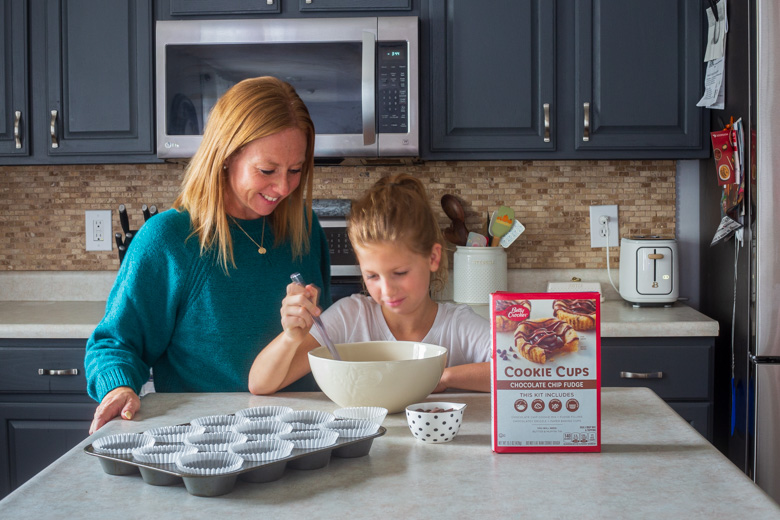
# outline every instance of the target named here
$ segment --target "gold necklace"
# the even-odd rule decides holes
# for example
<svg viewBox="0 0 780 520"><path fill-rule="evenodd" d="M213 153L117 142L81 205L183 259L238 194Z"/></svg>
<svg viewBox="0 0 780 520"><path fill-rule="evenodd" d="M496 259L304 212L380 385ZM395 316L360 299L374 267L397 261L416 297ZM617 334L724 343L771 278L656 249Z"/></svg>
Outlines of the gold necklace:
<svg viewBox="0 0 780 520"><path fill-rule="evenodd" d="M247 237L253 243L258 247L258 254L263 255L268 251L263 246L264 238L265 222L265 218L263 218L263 225L261 237L261 243L259 244L244 230L236 220L236 219L231 216L232 220L236 225Z"/></svg>

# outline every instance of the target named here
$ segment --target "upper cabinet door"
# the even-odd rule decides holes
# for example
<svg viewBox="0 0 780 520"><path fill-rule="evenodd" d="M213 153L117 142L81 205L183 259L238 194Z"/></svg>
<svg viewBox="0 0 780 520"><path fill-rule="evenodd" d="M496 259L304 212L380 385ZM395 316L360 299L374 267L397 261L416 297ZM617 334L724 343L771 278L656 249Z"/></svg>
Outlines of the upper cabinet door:
<svg viewBox="0 0 780 520"><path fill-rule="evenodd" d="M575 123L572 134L575 150L702 150L703 123L702 110L696 106L703 87L702 2L671 0L637 1L615 0L576 0L575 4Z"/></svg>
<svg viewBox="0 0 780 520"><path fill-rule="evenodd" d="M44 87L46 94L36 111L36 143L46 148L48 156L144 154L153 152L152 73L151 63L153 38L151 32L152 22L151 1L119 0L103 3L89 0L45 0L34 20L33 46L40 45L43 49L34 50L34 56L45 57L34 64L38 71L35 77L45 79L45 87L38 85L35 92Z"/></svg>
<svg viewBox="0 0 780 520"><path fill-rule="evenodd" d="M0 79L0 130L0 156L28 156L30 151L29 138L29 121L30 117L27 90L28 71L27 66L27 7L26 0L0 0Z"/></svg>
<svg viewBox="0 0 780 520"><path fill-rule="evenodd" d="M450 0L438 0L429 4L429 85L430 123L429 148L431 152L467 153L473 151L495 154L510 151L550 151L555 149L555 129L552 124L556 108L554 76L555 66L555 2L548 0L495 0L488 3Z"/></svg>

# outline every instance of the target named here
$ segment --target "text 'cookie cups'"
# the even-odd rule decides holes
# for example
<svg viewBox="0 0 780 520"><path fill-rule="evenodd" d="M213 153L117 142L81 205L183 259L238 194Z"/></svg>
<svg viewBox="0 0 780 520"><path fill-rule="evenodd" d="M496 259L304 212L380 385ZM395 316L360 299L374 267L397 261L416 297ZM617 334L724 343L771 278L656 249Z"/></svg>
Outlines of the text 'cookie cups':
<svg viewBox="0 0 780 520"><path fill-rule="evenodd" d="M467 405L463 403L445 402L423 402L410 405L406 408L407 421L410 431L415 438L423 442L434 444L446 443L452 440L457 434L462 423L465 409Z"/></svg>

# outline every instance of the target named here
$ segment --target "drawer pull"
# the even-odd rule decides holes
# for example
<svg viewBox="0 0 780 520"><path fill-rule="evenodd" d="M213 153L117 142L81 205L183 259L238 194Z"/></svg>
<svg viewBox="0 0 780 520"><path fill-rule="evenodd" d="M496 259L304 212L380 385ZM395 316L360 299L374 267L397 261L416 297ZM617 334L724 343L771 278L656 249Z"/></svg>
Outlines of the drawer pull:
<svg viewBox="0 0 780 520"><path fill-rule="evenodd" d="M663 372L646 372L642 373L622 371L620 373L620 377L624 379L662 379L664 376Z"/></svg>
<svg viewBox="0 0 780 520"><path fill-rule="evenodd" d="M648 257L648 259L655 260L659 260L664 258L664 255L662 254L649 254Z"/></svg>
<svg viewBox="0 0 780 520"><path fill-rule="evenodd" d="M75 368L70 369L38 369L38 375L63 376L74 376L79 374L79 370Z"/></svg>

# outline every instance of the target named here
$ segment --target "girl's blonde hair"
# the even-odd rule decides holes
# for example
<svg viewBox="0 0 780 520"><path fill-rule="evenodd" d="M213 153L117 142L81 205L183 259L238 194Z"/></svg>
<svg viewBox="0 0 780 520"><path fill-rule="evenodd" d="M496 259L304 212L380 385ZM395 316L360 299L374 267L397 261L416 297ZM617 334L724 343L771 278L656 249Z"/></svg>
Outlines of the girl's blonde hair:
<svg viewBox="0 0 780 520"><path fill-rule="evenodd" d="M440 244L442 248L441 262L437 271L431 273L431 290L435 292L440 291L445 287L447 278L447 256L444 247L444 239L436 217L432 209L423 183L418 179L407 174L399 174L380 179L363 195L353 203L347 221L349 239L354 246L364 247L383 242L401 242L411 251L427 257L431 254L434 244Z"/></svg>
<svg viewBox="0 0 780 520"><path fill-rule="evenodd" d="M186 169L181 192L172 207L189 211L194 236L198 237L202 254L213 248L217 251L217 261L227 272L229 265L235 266L232 242L225 205L225 195L228 189L228 170L223 169L229 158L254 140L276 134L289 128L300 128L306 136L307 147L299 188L282 200L269 218L274 230L276 244L289 238L294 259L308 252L312 221L312 189L315 131L307 108L291 85L276 78L267 76L243 80L232 87L218 100L209 115L201 144Z"/></svg>

